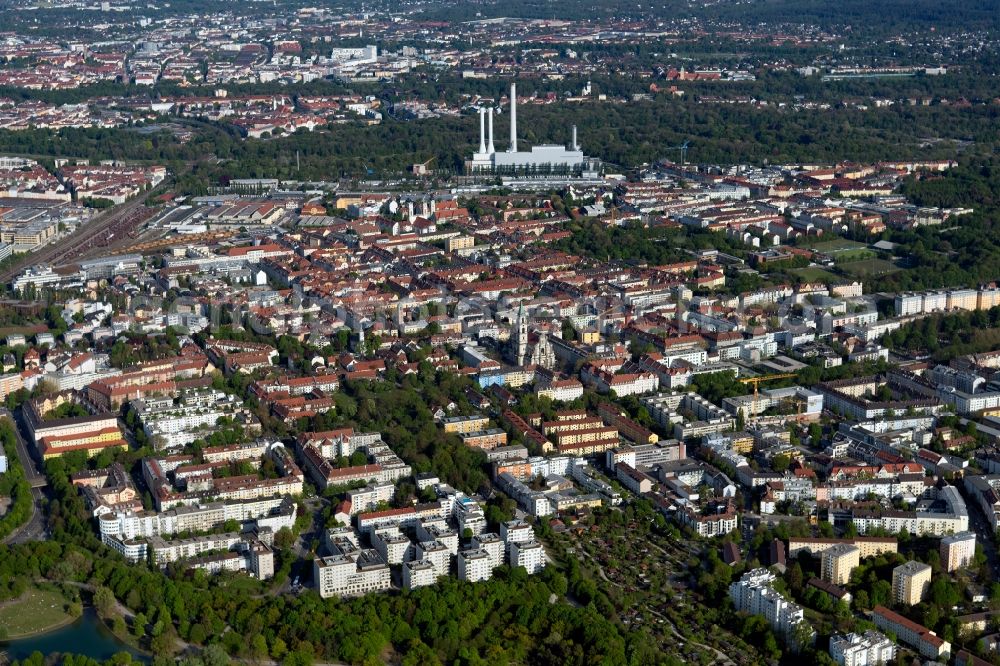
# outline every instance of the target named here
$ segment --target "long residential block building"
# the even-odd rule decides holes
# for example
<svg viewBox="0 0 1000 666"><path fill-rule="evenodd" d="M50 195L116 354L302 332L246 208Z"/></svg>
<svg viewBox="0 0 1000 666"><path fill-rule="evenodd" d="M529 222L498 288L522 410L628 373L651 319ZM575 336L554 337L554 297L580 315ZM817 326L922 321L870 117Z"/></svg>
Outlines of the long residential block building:
<svg viewBox="0 0 1000 666"><path fill-rule="evenodd" d="M947 659L951 653L951 644L938 636L926 627L917 623L882 606L876 606L873 612L873 619L877 627L883 631L893 633L899 641L908 645L913 648L921 655L929 659Z"/></svg>

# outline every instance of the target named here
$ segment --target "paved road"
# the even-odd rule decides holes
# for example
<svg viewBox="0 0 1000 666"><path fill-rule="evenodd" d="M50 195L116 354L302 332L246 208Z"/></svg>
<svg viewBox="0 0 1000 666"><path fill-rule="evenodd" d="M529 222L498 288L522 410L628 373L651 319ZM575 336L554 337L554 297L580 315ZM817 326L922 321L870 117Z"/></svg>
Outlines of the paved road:
<svg viewBox="0 0 1000 666"><path fill-rule="evenodd" d="M44 509L46 479L38 463L32 455L31 450L22 435L19 420L6 409L0 408L0 418L5 417L10 419L15 423L16 450L20 463L31 486L32 501L32 512L28 521L5 539L4 543L10 545L48 538Z"/></svg>
<svg viewBox="0 0 1000 666"><path fill-rule="evenodd" d="M969 516L969 526L976 534L978 543L982 548L994 577L1000 578L1000 558L993 534L978 502L974 501L965 491L963 483L956 486L965 499Z"/></svg>
<svg viewBox="0 0 1000 666"><path fill-rule="evenodd" d="M0 417L7 417L14 423L17 443L17 452L21 465L30 484L34 487L47 485L47 480L39 463L32 454L33 449L27 442L22 431L22 425L20 419L20 409L16 416L4 408L0 408Z"/></svg>

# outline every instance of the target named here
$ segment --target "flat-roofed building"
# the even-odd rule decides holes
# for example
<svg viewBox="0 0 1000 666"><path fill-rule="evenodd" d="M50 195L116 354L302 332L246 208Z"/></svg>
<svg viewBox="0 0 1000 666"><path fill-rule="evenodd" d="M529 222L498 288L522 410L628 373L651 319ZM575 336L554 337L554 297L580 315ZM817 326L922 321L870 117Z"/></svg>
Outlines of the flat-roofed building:
<svg viewBox="0 0 1000 666"><path fill-rule="evenodd" d="M372 546L387 563L391 565L401 564L409 560L412 552L410 539L397 528L392 527L372 531L370 535Z"/></svg>
<svg viewBox="0 0 1000 666"><path fill-rule="evenodd" d="M822 552L821 561L821 578L825 581L840 586L849 583L851 572L860 565L860 549L850 544L838 544Z"/></svg>
<svg viewBox="0 0 1000 666"><path fill-rule="evenodd" d="M762 567L745 573L740 580L733 582L729 588L729 593L736 610L762 616L776 633L788 640L794 637L800 624L804 623L804 612L802 607L786 599L772 587L776 578L775 574Z"/></svg>
<svg viewBox="0 0 1000 666"><path fill-rule="evenodd" d="M941 541L939 547L941 564L945 571L950 572L969 566L975 556L976 544L976 534L972 532L961 532L961 533L944 537Z"/></svg>
<svg viewBox="0 0 1000 666"><path fill-rule="evenodd" d="M342 554L316 558L314 562L314 581L321 598L337 597L358 596L371 592L388 589L391 583L390 571L389 567L376 551L359 549L349 554Z"/></svg>
<svg viewBox="0 0 1000 666"><path fill-rule="evenodd" d="M459 553L458 558L458 576L460 580L471 582L477 582L490 579L492 575L493 568L489 554L483 550L467 550Z"/></svg>
<svg viewBox="0 0 1000 666"><path fill-rule="evenodd" d="M461 434L486 430L489 426L489 418L481 415L475 415L471 416L463 416L447 417L441 420L444 432Z"/></svg>
<svg viewBox="0 0 1000 666"><path fill-rule="evenodd" d="M433 564L426 560L413 560L408 562L404 563L402 570L402 581L404 589L414 589L434 584L438 577L437 570Z"/></svg>
<svg viewBox="0 0 1000 666"><path fill-rule="evenodd" d="M495 428L491 429L466 432L459 435L464 445L471 447L479 448L487 451L507 445L507 433L501 429Z"/></svg>
<svg viewBox="0 0 1000 666"><path fill-rule="evenodd" d="M831 637L829 651L831 658L841 666L874 666L889 663L895 658L896 649L894 643L881 633L873 630L869 630L861 634L853 633Z"/></svg>
<svg viewBox="0 0 1000 666"><path fill-rule="evenodd" d="M510 565L515 566L524 567L528 574L534 574L539 572L544 568L546 559L545 551L541 544L536 541L526 541L522 542L512 542L509 547Z"/></svg>
<svg viewBox="0 0 1000 666"><path fill-rule="evenodd" d="M492 565L494 568L504 563L505 559L505 543L497 534L491 533L482 533L472 538L472 549L477 550L485 550L490 556Z"/></svg>
<svg viewBox="0 0 1000 666"><path fill-rule="evenodd" d="M424 541L417 544L415 552L415 559L425 560L432 564L437 572L438 576L445 576L449 574L451 562L451 552L445 544L435 540L436 541Z"/></svg>
<svg viewBox="0 0 1000 666"><path fill-rule="evenodd" d="M931 566L912 560L894 568L892 578L892 595L894 602L898 604L913 605L920 603L924 598L931 583L932 571Z"/></svg>

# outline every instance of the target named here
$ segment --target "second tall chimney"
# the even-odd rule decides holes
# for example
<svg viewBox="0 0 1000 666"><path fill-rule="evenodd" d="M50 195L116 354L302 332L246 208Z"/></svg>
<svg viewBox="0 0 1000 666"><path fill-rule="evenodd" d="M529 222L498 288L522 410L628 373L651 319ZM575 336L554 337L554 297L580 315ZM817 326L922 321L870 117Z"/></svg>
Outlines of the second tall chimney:
<svg viewBox="0 0 1000 666"><path fill-rule="evenodd" d="M510 90L510 102L511 106L510 115L510 147L509 152L517 152L517 121L516 108L517 104L516 83L512 82Z"/></svg>
<svg viewBox="0 0 1000 666"><path fill-rule="evenodd" d="M492 106L488 108L488 141L487 154L494 154L495 152L493 134L493 114L494 110Z"/></svg>

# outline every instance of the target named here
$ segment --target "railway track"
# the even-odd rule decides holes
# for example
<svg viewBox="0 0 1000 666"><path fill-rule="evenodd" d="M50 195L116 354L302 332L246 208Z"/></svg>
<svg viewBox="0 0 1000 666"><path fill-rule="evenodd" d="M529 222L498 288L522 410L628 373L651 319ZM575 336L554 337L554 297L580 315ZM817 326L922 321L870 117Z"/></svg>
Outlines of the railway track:
<svg viewBox="0 0 1000 666"><path fill-rule="evenodd" d="M109 236L119 231L130 222L135 222L145 209L145 196L138 196L132 200L101 213L69 235L24 256L20 261L0 272L0 282L8 283L28 266L38 264L61 265L80 258L89 251L106 244Z"/></svg>

